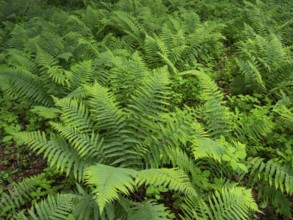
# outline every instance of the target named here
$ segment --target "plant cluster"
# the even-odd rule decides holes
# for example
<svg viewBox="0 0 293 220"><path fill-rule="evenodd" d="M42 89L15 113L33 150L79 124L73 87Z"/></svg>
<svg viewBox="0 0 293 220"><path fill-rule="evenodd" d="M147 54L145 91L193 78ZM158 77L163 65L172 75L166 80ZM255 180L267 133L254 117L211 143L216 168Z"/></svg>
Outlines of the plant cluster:
<svg viewBox="0 0 293 220"><path fill-rule="evenodd" d="M263 216L273 219L292 219L293 169L293 89L293 34L292 5L290 1L233 0L229 1L147 0L127 0L109 1L79 0L69 1L41 0L15 1L2 0L0 4L0 84L2 111L0 118L1 148L26 148L27 152L42 156L49 166L41 173L18 182L8 179L8 186L0 194L0 219L66 219L70 220L103 219L221 219L225 220L259 219ZM0 172L0 179L7 179L9 174Z"/></svg>

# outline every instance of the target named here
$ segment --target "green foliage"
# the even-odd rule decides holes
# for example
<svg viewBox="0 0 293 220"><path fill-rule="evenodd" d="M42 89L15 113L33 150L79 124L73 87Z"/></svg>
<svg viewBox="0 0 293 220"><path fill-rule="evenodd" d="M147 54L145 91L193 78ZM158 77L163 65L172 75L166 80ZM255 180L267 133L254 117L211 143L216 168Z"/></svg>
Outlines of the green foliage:
<svg viewBox="0 0 293 220"><path fill-rule="evenodd" d="M250 210L258 211L257 206L252 197L250 191L240 187L234 188L224 188L219 192L217 191L209 197L207 204L203 201L196 198L191 197L186 199L184 205L184 210L188 216L188 219L216 219L214 218L221 219L244 219L248 218L249 209ZM195 209L191 208L195 206Z"/></svg>
<svg viewBox="0 0 293 220"><path fill-rule="evenodd" d="M292 120L292 78L293 74L292 37L292 5L291 1L260 0L238 1L121 0L115 1L95 1L87 0L61 1L49 0L40 2L3 0L0 4L0 88L1 92L0 137L0 153L15 155L22 151L25 164L34 152L47 163L54 175L47 170L39 175L14 183L15 175L21 171L10 169L8 158L0 162L0 168L5 167L0 173L0 218L13 219L228 219L260 219L262 214L269 219L292 218L291 209L293 157Z"/></svg>

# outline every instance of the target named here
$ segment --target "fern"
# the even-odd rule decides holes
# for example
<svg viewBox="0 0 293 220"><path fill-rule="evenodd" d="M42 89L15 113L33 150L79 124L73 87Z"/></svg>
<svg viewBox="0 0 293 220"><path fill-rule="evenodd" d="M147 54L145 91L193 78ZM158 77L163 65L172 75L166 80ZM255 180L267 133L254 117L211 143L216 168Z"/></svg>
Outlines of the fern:
<svg viewBox="0 0 293 220"><path fill-rule="evenodd" d="M275 161L272 159L266 162L265 163L263 158L256 157L254 158L250 158L249 161L248 169L250 170L250 181L252 185L261 183L258 181L264 181L271 186L272 186L276 189L280 189L283 192L285 192L289 194L292 194L293 179L292 174L292 169L288 169L288 167L280 165L277 161Z"/></svg>
<svg viewBox="0 0 293 220"><path fill-rule="evenodd" d="M27 218L23 213L19 214L18 218L26 220L29 219L35 219L33 220L42 219L67 219L69 215L72 211L76 198L78 198L76 195L72 194L58 194L54 197L49 196L46 200L45 200L33 206L28 212L31 217L32 218Z"/></svg>
<svg viewBox="0 0 293 220"><path fill-rule="evenodd" d="M88 166L88 161L83 160L79 158L77 151L69 147L65 140L63 138L52 135L50 140L47 139L44 133L38 132L25 132L23 133L18 133L15 137L23 143L29 145L31 149L37 152L37 154L44 153L44 157L47 158L49 163L51 167L54 167L61 172L65 171L68 176L70 172L80 181L83 177L84 168Z"/></svg>
<svg viewBox="0 0 293 220"><path fill-rule="evenodd" d="M127 195L129 194L129 190L134 190L134 182L133 177L136 173L134 170L122 168L116 168L100 164L89 167L86 172L88 184L95 186L95 188L92 192L96 194L96 200L100 208L100 212L102 212L106 204L114 200L119 198L118 193L119 192L123 193Z"/></svg>
<svg viewBox="0 0 293 220"><path fill-rule="evenodd" d="M205 74L197 71L186 71L179 74L182 75L196 75L199 79L201 83L202 90L201 95L201 99L205 102L204 107L204 114L203 116L207 123L206 127L210 135L215 138L219 137L222 135L224 136L229 134L232 128L232 116L227 107L224 106L223 95L218 89L217 85Z"/></svg>
<svg viewBox="0 0 293 220"><path fill-rule="evenodd" d="M0 88L4 90L4 91L12 96L20 97L25 98L30 100L34 103L42 104L46 106L48 106L52 105L52 100L48 95L46 91L44 91L44 85L41 79L38 77L27 71L14 69L2 69L0 73L1 80L0 84Z"/></svg>
<svg viewBox="0 0 293 220"><path fill-rule="evenodd" d="M0 205L0 209L3 210L8 209L13 211L10 211L14 216L21 207L32 199L31 192L34 192L43 179L43 174L40 174L40 175L24 179L19 183L14 183L10 190L8 192L4 193L1 194Z"/></svg>
<svg viewBox="0 0 293 220"><path fill-rule="evenodd" d="M135 220L139 218L139 219L143 220L147 220L151 219L156 220L169 219L168 214L169 214L168 211L164 205L160 204L156 204L154 201L150 200L146 200L146 201L139 203L135 204L135 206L131 208L130 209L128 213L128 219L131 220Z"/></svg>
<svg viewBox="0 0 293 220"><path fill-rule="evenodd" d="M163 186L167 187L171 190L179 191L186 194L195 195L197 194L195 190L191 184L187 175L182 171L174 169L151 169L147 170L137 171L131 169L121 168L116 168L100 164L98 164L88 168L86 172L86 178L88 183L96 187L93 191L96 195L96 200L100 208L100 212L102 212L106 204L115 200L119 198L118 193L122 193L128 195L130 191L134 191L135 187L144 184L151 184L157 186Z"/></svg>
<svg viewBox="0 0 293 220"><path fill-rule="evenodd" d="M188 195L197 195L197 194L185 172L177 169L166 169L160 168L162 169L152 169L144 170L140 171L136 177L136 182L139 186L140 185L144 183L148 185L163 186L167 187L171 190L179 191L180 192Z"/></svg>
<svg viewBox="0 0 293 220"><path fill-rule="evenodd" d="M187 197L184 203L183 208L188 217L187 219L228 219L247 219L250 211L258 211L258 208L251 195L251 190L247 190L241 187L236 187L234 188L224 188L220 191L216 191L210 196L206 202L197 198L191 197Z"/></svg>

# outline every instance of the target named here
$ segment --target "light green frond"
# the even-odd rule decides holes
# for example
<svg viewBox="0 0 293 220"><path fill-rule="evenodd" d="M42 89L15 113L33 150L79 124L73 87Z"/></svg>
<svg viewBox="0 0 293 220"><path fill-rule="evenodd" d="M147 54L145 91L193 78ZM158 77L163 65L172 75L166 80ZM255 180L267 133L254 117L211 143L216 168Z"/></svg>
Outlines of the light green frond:
<svg viewBox="0 0 293 220"><path fill-rule="evenodd" d="M104 209L106 204L111 202L119 198L118 193L122 193L128 195L130 191L134 191L134 182L133 178L136 174L136 171L134 170L123 168L117 168L100 164L98 164L88 168L86 171L86 177L87 183L95 187L93 191L101 213L102 213Z"/></svg>
<svg viewBox="0 0 293 220"><path fill-rule="evenodd" d="M224 135L224 136L229 134L232 128L231 115L227 107L224 106L223 98L223 94L218 88L215 82L210 79L206 74L201 73L197 75L200 80L202 88L202 92L201 94L202 98L205 102L205 110L204 117L207 122L207 129L210 135L215 138Z"/></svg>
<svg viewBox="0 0 293 220"><path fill-rule="evenodd" d="M10 211L15 214L20 207L28 202L32 199L32 197L31 193L35 191L37 187L41 184L43 178L43 174L40 174L40 175L27 178L18 183L16 183L12 184L11 188L8 192L4 193L1 194L0 203L0 210L5 210L5 207L7 210L7 207L12 210L14 211Z"/></svg>
<svg viewBox="0 0 293 220"><path fill-rule="evenodd" d="M91 118L88 110L84 104L73 99L63 98L65 99L57 99L55 98L56 105L60 107L61 107L62 112L60 118L64 124L71 127L76 129L81 132L88 133L86 132L91 132L93 127L93 122Z"/></svg>
<svg viewBox="0 0 293 220"><path fill-rule="evenodd" d="M70 86L72 89L76 89L77 87L87 83L89 83L92 81L93 75L92 63L90 59L89 61L85 61L75 65L71 67L71 72L66 73L69 75Z"/></svg>
<svg viewBox="0 0 293 220"><path fill-rule="evenodd" d="M92 132L92 134L81 133L77 130L71 127L67 126L65 126L61 125L63 124L50 122L50 124L54 129L58 131L60 135L66 139L74 148L77 151L80 158L95 158L96 163L97 162L102 163L103 157L105 157L103 150L103 140L99 135Z"/></svg>
<svg viewBox="0 0 293 220"><path fill-rule="evenodd" d="M219 162L223 161L222 160L223 155L226 153L226 147L219 143L211 139L207 138L201 138L194 140L193 146L192 146L195 159L206 158L211 158Z"/></svg>
<svg viewBox="0 0 293 220"><path fill-rule="evenodd" d="M166 112L166 106L168 106L168 100L169 90L168 86L169 82L169 74L165 68L157 71L145 78L141 86L136 90L128 107L128 110L130 114L129 119L137 132L137 138L141 137L144 139L149 135L145 132L148 130L152 130L152 125L153 127L155 121L160 121L160 114Z"/></svg>
<svg viewBox="0 0 293 220"><path fill-rule="evenodd" d="M81 159L78 154L74 149L75 148L70 148L64 139L56 136L52 134L50 140L48 140L44 132L25 132L19 133L15 135L16 138L19 142L29 146L31 149L39 154L43 153L45 158L47 158L48 162L51 167L55 167L58 171L62 172L66 172L68 176L71 172L75 177L76 179L81 180L83 179L84 169L88 166L88 162Z"/></svg>
<svg viewBox="0 0 293 220"><path fill-rule="evenodd" d="M59 109L55 108L50 108L42 106L33 106L31 110L31 112L33 112L46 119L54 119L58 117L58 115L62 112Z"/></svg>
<svg viewBox="0 0 293 220"><path fill-rule="evenodd" d="M285 193L292 194L293 192L293 171L287 167L281 165L276 161L272 159L265 163L263 158L256 157L254 158L249 158L249 162L248 167L250 174L250 182L252 185L265 182L276 189L280 189L283 192L287 192Z"/></svg>
<svg viewBox="0 0 293 220"><path fill-rule="evenodd" d="M25 220L29 219L38 220L43 220L64 219L64 220L68 219L69 214L71 213L78 198L78 196L73 194L58 194L55 196L48 196L48 198L34 205L28 212L28 213L30 217L28 219L24 214L24 213L19 214L18 219L22 219Z"/></svg>
<svg viewBox="0 0 293 220"><path fill-rule="evenodd" d="M101 136L104 140L105 146L105 152L106 156L113 164L118 163L128 163L136 157L135 152L131 153L131 148L133 144L133 140L128 135L129 131L126 126L126 119L125 114L118 106L113 95L109 91L107 88L100 86L97 82L92 86L87 86L83 87L86 88L91 97L90 96L89 104L91 108L91 112L92 118L97 122L94 126L95 130L99 131Z"/></svg>
<svg viewBox="0 0 293 220"><path fill-rule="evenodd" d="M163 114L161 116L161 121L164 123L159 123L157 127L153 127L154 131L145 141L148 148L147 154L145 158L146 163L152 164L152 167L158 167L162 164L169 162L168 153L170 148L178 148L185 149L187 145L192 139L195 136L201 136L203 132L200 126L197 122L196 124L195 118L191 109L182 110L176 109L175 113Z"/></svg>
<svg viewBox="0 0 293 220"><path fill-rule="evenodd" d="M211 220L215 219L224 220L239 220L248 219L250 211L258 211L258 208L252 196L251 191L241 187L235 187L233 188L224 188L220 191L216 191L210 196L206 202L199 198L193 197L188 197L186 198L182 207L185 214L186 214L185 219Z"/></svg>
<svg viewBox="0 0 293 220"><path fill-rule="evenodd" d="M270 110L267 108L256 108L251 110L249 114L241 114L240 120L236 121L237 125L235 129L237 137L240 139L248 139L255 141L260 140L264 140L273 131L274 125L273 121L271 116L269 116Z"/></svg>
<svg viewBox="0 0 293 220"><path fill-rule="evenodd" d="M169 212L166 207L165 208L163 204L157 204L153 201L151 200L147 200L140 203L133 203L136 205L130 209L128 213L127 218L129 220L138 220L136 219L145 220L168 220L169 218L168 216Z"/></svg>
<svg viewBox="0 0 293 220"><path fill-rule="evenodd" d="M184 171L177 169L172 169L163 168L159 169L150 169L139 171L139 172L136 177L136 183L137 185L141 185L145 183L146 185L163 186L164 186L171 190L177 191L181 193L183 193L187 195L197 195L196 191L193 187L188 176Z"/></svg>
<svg viewBox="0 0 293 220"><path fill-rule="evenodd" d="M28 99L32 103L42 104L48 106L52 105L52 100L45 90L45 85L40 78L25 70L20 70L9 68L5 68L0 71L0 88L10 95L15 96L19 98L24 98Z"/></svg>

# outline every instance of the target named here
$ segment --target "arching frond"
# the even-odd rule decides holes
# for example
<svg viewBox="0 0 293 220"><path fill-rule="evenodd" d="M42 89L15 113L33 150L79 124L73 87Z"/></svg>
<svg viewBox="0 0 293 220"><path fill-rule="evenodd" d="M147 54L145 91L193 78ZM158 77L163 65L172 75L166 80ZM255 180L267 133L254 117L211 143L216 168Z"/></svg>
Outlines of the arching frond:
<svg viewBox="0 0 293 220"><path fill-rule="evenodd" d="M119 198L118 193L120 192L127 195L129 194L129 191L134 191L134 182L133 178L136 174L135 170L123 168L117 168L100 164L98 164L88 168L86 171L86 176L87 182L95 187L93 191L96 195L95 197L100 209L100 213L102 213L104 209L106 204L111 202Z"/></svg>
<svg viewBox="0 0 293 220"><path fill-rule="evenodd" d="M19 98L24 98L28 99L32 103L42 104L46 106L52 106L52 100L48 93L44 89L45 85L40 78L27 71L7 68L0 71L0 88L4 90L4 91L12 96L15 96Z"/></svg>
<svg viewBox="0 0 293 220"><path fill-rule="evenodd" d="M153 169L143 170L138 173L136 177L136 183L141 186L144 182L147 185L164 186L171 190L177 191L183 193L187 195L197 195L197 193L190 182L189 178L185 172L181 170L177 169L170 169L163 168L159 169Z"/></svg>
<svg viewBox="0 0 293 220"><path fill-rule="evenodd" d="M28 202L32 199L33 199L31 193L35 191L36 189L41 183L44 177L42 173L40 175L27 178L23 180L19 183L14 183L9 191L5 193L4 192L1 194L0 205L0 210L4 210L8 208L12 211L9 211L15 215L17 212L19 208Z"/></svg>
<svg viewBox="0 0 293 220"><path fill-rule="evenodd" d="M285 193L292 194L293 192L293 170L288 167L280 165L277 161L275 161L272 159L266 162L265 163L263 158L256 157L254 158L249 158L248 171L249 169L250 177L250 182L252 185L259 184L263 184L263 182L265 182L276 189L280 189L283 192L287 192Z"/></svg>
<svg viewBox="0 0 293 220"><path fill-rule="evenodd" d="M212 220L214 219L225 220L236 219L238 220L247 219L250 211L258 211L258 208L252 196L251 191L241 187L236 187L232 188L224 188L220 191L216 191L208 198L207 202L197 198L193 197L187 197L184 202L183 209L186 215L185 219L208 219Z"/></svg>
<svg viewBox="0 0 293 220"><path fill-rule="evenodd" d="M34 151L38 154L43 153L45 158L47 158L48 162L50 166L55 168L61 172L65 172L68 176L71 172L77 180L82 180L84 176L84 169L89 165L89 161L82 160L74 149L69 146L63 138L53 135L52 134L50 140L48 140L44 133L39 132L24 132L16 134L16 138L22 143L27 145Z"/></svg>
<svg viewBox="0 0 293 220"><path fill-rule="evenodd" d="M153 201L151 200L147 200L140 203L135 203L135 206L131 208L130 209L128 213L127 218L130 220L138 220L136 219L145 220L151 220L149 219L156 220L161 220L165 219L166 220L170 218L168 216L169 212L166 207L165 208L163 204L157 204Z"/></svg>
<svg viewBox="0 0 293 220"><path fill-rule="evenodd" d="M194 142L193 148L193 152L195 159L204 158L211 158L219 162L223 161L222 160L222 157L225 155L226 151L226 147L219 143L208 138L199 138L201 139L196 139Z"/></svg>
<svg viewBox="0 0 293 220"><path fill-rule="evenodd" d="M160 69L144 79L141 86L135 91L131 101L128 108L130 114L129 119L131 124L136 131L136 138L144 139L149 135L145 132L152 129L152 125L156 125L152 122L160 121L160 114L166 112L166 107L168 104L167 99L168 101L169 90L168 86L169 82L168 72L164 69Z"/></svg>
<svg viewBox="0 0 293 220"><path fill-rule="evenodd" d="M31 219L36 220L57 219L68 219L69 214L71 213L74 207L74 205L78 196L74 194L58 194L55 196L48 196L48 198L34 205L28 212L31 217ZM30 219L25 216L24 213L20 213L22 214L19 214L18 219L22 219L26 220Z"/></svg>

